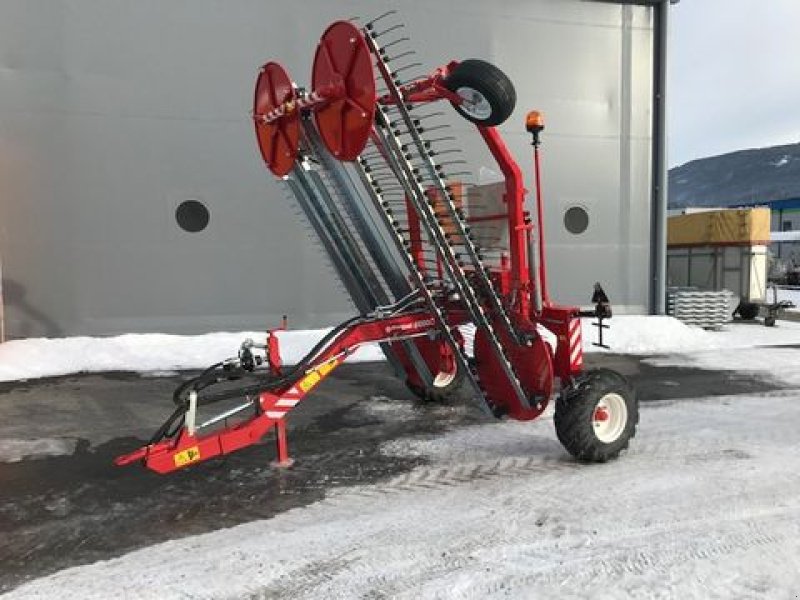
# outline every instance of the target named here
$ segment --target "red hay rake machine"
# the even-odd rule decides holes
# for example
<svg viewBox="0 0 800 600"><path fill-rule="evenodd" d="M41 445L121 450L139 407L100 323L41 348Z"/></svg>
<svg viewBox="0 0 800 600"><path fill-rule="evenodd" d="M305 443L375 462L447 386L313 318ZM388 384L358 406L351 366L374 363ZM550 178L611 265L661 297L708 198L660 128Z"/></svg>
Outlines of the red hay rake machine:
<svg viewBox="0 0 800 600"><path fill-rule="evenodd" d="M255 444L274 426L278 444L278 464L288 464L285 425L286 414L361 345L379 343L391 365L418 397L439 400L465 388L490 415L528 421L540 416L552 398L557 397L554 420L558 438L570 453L582 461L604 461L616 457L635 433L639 410L634 392L622 376L610 370L584 371L580 316L597 316L600 334L612 312L602 288L595 283L594 311L554 304L547 293L539 162L540 134L544 127L540 113L530 112L525 125L533 140L536 193L536 219L526 210L522 172L495 128L510 116L517 100L513 85L497 67L480 60L453 61L415 79L403 75L419 63L401 64L415 53L402 50L407 40L390 12L362 26L340 20L327 27L315 51L310 90L299 88L276 61L261 67L256 83L253 115L259 148L270 171L285 183L322 244L360 315L333 328L296 366L283 366L275 330L269 331L262 346L246 339L236 357L213 365L175 390L176 409L145 447L117 459L119 465L140 461L156 472L165 473ZM443 125L435 125L433 104L450 105L476 128L503 175L501 197L492 214L479 210L480 186L463 183L470 174ZM197 423L198 406L240 398L239 403L203 423ZM474 340L464 339L467 330L474 330Z"/></svg>

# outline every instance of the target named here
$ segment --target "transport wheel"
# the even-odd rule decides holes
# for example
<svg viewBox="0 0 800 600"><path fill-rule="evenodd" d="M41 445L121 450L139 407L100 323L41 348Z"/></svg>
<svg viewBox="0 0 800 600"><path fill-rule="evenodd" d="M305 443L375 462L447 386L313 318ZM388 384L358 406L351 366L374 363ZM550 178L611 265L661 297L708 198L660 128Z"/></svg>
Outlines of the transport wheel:
<svg viewBox="0 0 800 600"><path fill-rule="evenodd" d="M453 104L454 108L466 119L481 126L496 126L505 121L513 112L516 101L516 94L512 82L502 71L490 63L477 59L468 59L459 63L446 79L443 85L464 99L461 104Z"/></svg>
<svg viewBox="0 0 800 600"><path fill-rule="evenodd" d="M460 369L457 369L455 373L450 374L438 373L430 386L424 386L407 379L406 384L409 390L417 397L426 402L447 404L453 401L459 396L464 380L464 376Z"/></svg>
<svg viewBox="0 0 800 600"><path fill-rule="evenodd" d="M769 327L773 327L776 323L776 318L773 316L769 316L765 317L764 322L765 326Z"/></svg>
<svg viewBox="0 0 800 600"><path fill-rule="evenodd" d="M738 306L735 312L737 312L743 320L753 320L758 316L759 308L757 304L745 302L741 302Z"/></svg>
<svg viewBox="0 0 800 600"><path fill-rule="evenodd" d="M554 421L558 439L571 455L583 462L605 462L618 456L621 451L628 447L629 440L634 436L639 417L638 402L634 391L623 377L614 371L601 369L588 372L586 376L575 388L560 396L556 404Z"/></svg>
<svg viewBox="0 0 800 600"><path fill-rule="evenodd" d="M407 376L406 385L411 392L423 401L441 403L448 403L457 397L464 381L464 375L454 358L443 361L441 355L443 351L448 355L453 355L449 348L442 349L442 341L420 338L413 342L416 346L427 366L433 376L433 381L426 386L421 379L409 365L406 371ZM458 332L453 333L463 346L463 340Z"/></svg>

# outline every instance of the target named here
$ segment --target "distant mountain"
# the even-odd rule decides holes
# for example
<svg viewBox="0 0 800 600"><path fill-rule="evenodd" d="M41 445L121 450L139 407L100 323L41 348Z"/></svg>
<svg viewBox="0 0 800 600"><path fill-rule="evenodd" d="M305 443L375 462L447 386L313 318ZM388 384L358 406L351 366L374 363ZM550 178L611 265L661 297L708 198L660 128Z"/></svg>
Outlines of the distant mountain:
<svg viewBox="0 0 800 600"><path fill-rule="evenodd" d="M746 150L695 160L669 170L669 208L741 205L774 200L800 197L800 143Z"/></svg>

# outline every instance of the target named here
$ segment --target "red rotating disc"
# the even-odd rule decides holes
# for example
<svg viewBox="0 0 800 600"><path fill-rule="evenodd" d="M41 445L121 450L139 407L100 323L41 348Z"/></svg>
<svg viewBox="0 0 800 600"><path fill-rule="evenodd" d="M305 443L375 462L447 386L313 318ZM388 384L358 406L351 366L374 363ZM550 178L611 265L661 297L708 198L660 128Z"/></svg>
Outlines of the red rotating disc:
<svg viewBox="0 0 800 600"><path fill-rule="evenodd" d="M254 117L257 140L263 159L271 171L278 177L283 177L292 170L299 147L299 111L296 107L296 93L288 74L282 66L274 62L268 62L261 68L256 83L254 99ZM263 118L272 111L283 107L284 115L268 123Z"/></svg>
<svg viewBox="0 0 800 600"><path fill-rule="evenodd" d="M312 88L315 92L334 99L314 112L318 130L328 150L339 160L354 161L366 146L372 128L376 106L376 87L371 54L361 31L348 21L337 21L328 27L322 36L315 55L312 76Z"/></svg>

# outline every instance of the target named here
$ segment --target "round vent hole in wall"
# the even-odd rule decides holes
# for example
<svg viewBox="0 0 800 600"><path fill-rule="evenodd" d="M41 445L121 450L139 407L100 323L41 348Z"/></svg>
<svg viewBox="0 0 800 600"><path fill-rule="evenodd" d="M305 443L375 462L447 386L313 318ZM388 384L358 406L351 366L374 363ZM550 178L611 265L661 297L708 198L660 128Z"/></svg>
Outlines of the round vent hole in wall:
<svg viewBox="0 0 800 600"><path fill-rule="evenodd" d="M210 214L206 206L201 202L197 200L186 200L177 207L175 215L177 223L183 230L193 233L202 231L208 226L210 219Z"/></svg>
<svg viewBox="0 0 800 600"><path fill-rule="evenodd" d="M585 232L589 224L589 216L587 211L583 207L573 206L566 210L564 217L564 227L571 233L577 235Z"/></svg>

